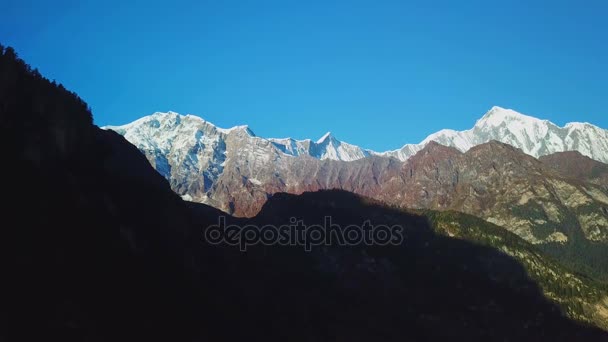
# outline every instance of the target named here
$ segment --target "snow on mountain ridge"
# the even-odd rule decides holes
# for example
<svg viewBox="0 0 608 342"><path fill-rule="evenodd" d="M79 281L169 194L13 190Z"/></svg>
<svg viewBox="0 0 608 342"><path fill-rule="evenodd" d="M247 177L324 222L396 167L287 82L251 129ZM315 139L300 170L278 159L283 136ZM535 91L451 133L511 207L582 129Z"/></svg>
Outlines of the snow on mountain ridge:
<svg viewBox="0 0 608 342"><path fill-rule="evenodd" d="M142 152L157 171L167 179L175 192L183 196L188 195L190 200L205 203L213 200L209 195L218 184L226 168L248 169L248 174L255 175L263 169L281 162L285 158L284 165L290 165L288 159L300 156L306 156L319 159L333 159L347 161L359 159L368 155L360 147L340 142L332 136L318 144L310 140L278 139L266 139L255 135L247 125L237 126L227 129L219 127L195 115L181 115L174 112L162 113L158 112L121 126L107 126L103 129L111 129L122 135ZM254 177L246 181L255 186L259 186L262 178Z"/></svg>
<svg viewBox="0 0 608 342"><path fill-rule="evenodd" d="M494 106L476 122L470 130L458 131L446 129L430 135L419 144L408 144L397 150L379 153L381 155L394 157L404 161L406 160L432 141L448 146L454 147L464 152L477 145L495 140L520 148L526 153L535 157L558 152L573 150L601 162L608 163L608 131L588 123L568 123L564 127L560 127L547 120L543 120L514 111L510 109Z"/></svg>
<svg viewBox="0 0 608 342"><path fill-rule="evenodd" d="M326 141L327 140L332 138L331 132L327 132L320 138L315 142L318 144L320 144Z"/></svg>
<svg viewBox="0 0 608 342"><path fill-rule="evenodd" d="M573 122L560 127L547 120L543 120L495 105L479 119L471 129L462 131L444 129L430 135L418 144L406 144L400 149L383 152L376 152L337 140L329 131L314 143L311 139L299 140L288 138L256 138L265 140L275 147L277 153L288 156L299 156L306 155L319 159L329 159L347 161L357 160L372 155L389 156L404 161L419 151L431 141L456 148L464 152L477 145L494 139L520 148L526 153L536 157L556 152L576 150L584 155L603 162L608 162L608 131L588 123ZM227 129L219 127L195 115L181 115L171 111L167 113L158 112L121 126L106 126L105 128L117 131L140 148L160 148L166 152L166 144L187 146L184 140L192 137L191 129L177 126L184 124L206 127L207 133L202 135L208 139L216 139L214 134L227 135L241 130L251 137L256 137L248 126L237 126ZM144 126L159 130L153 134L146 132ZM177 137L176 131L186 135L186 137ZM160 131L178 129L173 133Z"/></svg>

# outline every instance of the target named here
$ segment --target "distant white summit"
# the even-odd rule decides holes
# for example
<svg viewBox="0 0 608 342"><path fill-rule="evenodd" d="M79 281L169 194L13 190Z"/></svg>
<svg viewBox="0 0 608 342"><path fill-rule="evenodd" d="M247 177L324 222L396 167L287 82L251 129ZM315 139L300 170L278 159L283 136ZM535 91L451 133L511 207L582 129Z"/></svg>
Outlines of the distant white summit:
<svg viewBox="0 0 608 342"><path fill-rule="evenodd" d="M227 129L220 128L205 120L193 115L181 115L174 112L152 114L122 126L110 126L104 127L119 133L139 148L166 161L170 165L181 163L197 169L210 169L210 176L221 171L221 164L226 158L226 144L236 143L242 146L241 152L249 152L259 157L260 153L273 155L267 158L307 156L312 158L351 161L374 155L389 156L405 161L432 141L466 151L472 147L492 140L496 140L514 146L535 157L563 151L578 151L582 154L608 164L608 131L587 123L570 123L560 127L546 120L542 120L507 109L495 106L479 119L471 129L463 131L445 129L430 135L419 144L408 144L397 150L384 152L375 152L338 140L329 132L316 141L287 138L278 139L257 137L248 126L238 126ZM262 150L256 150L255 146L263 146Z"/></svg>
<svg viewBox="0 0 608 342"><path fill-rule="evenodd" d="M522 114L510 109L494 106L481 118L477 121L473 128L464 131L442 130L429 136L419 144L408 144L398 150L387 152L381 154L395 157L401 160L405 160L421 149L430 141L434 141L444 145L454 147L464 152L475 146L492 140L496 140L519 148L528 154L537 157L563 151L578 151L582 154L596 160L608 163L608 131L587 123L570 123L560 127L549 121Z"/></svg>
<svg viewBox="0 0 608 342"><path fill-rule="evenodd" d="M316 143L319 144L323 143L327 140L332 139L331 132L326 132L322 137L318 139Z"/></svg>

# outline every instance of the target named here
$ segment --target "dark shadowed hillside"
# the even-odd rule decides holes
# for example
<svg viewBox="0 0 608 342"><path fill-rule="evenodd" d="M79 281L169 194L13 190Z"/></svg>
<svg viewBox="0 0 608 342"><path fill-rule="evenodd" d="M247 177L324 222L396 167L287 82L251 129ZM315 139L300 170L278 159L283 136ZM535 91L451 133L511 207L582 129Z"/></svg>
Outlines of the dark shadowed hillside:
<svg viewBox="0 0 608 342"><path fill-rule="evenodd" d="M134 147L117 134L93 127L87 105L74 94L43 78L15 56L13 49L7 48L0 55L0 135L9 167L2 168L5 183L3 195L8 205L3 211L5 222L1 234L3 281L6 287L1 300L2 326L0 333L4 340L114 340L184 339L205 330L205 320L200 318L204 300L194 278L196 267L192 261L192 249L200 247L195 236L188 236L191 227L187 210L181 201Z"/></svg>
<svg viewBox="0 0 608 342"><path fill-rule="evenodd" d="M237 340L354 341L426 341L447 339L509 341L607 341L605 331L565 317L565 311L572 299L559 305L545 297L550 282L541 278L544 271L561 276L567 273L540 254L535 254L534 265L541 265L536 273L516 254L498 252L494 245L457 234L451 219L396 211L346 192L323 192L298 196L278 194L271 198L257 217L247 220L228 217L232 223L281 224L296 216L311 224L330 214L338 224L359 223L366 218L375 223L404 225L406 236L402 245L389 247L317 247L306 253L301 247L255 246L243 254L232 246L210 245L203 241L203 231L223 213L203 205L185 204L135 147L114 132L103 131L93 126L87 105L74 94L45 79L16 57L14 50L0 47L0 135L5 157L3 174L4 223L0 229L1 270L4 290L0 294L0 341L205 341ZM580 287L588 291L584 307L570 310L584 317L571 316L598 326L603 290L588 279ZM527 243L522 246L509 242L504 245L518 252L536 253ZM598 310L587 313L591 305L600 305ZM436 222L450 223L448 228Z"/></svg>

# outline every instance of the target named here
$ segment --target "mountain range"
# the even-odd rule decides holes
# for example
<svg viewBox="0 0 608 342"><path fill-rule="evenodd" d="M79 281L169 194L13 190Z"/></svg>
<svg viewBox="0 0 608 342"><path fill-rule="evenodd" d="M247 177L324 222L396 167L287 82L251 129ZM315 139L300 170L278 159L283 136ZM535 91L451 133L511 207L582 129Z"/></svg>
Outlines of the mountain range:
<svg viewBox="0 0 608 342"><path fill-rule="evenodd" d="M561 128L546 120L537 119L508 109L493 107L469 130L463 131L443 130L431 135L418 144L408 144L397 150L384 152L376 152L341 141L328 133L316 141L306 140L263 138L256 136L248 126L239 126L228 129L219 128L211 123L193 115L181 115L173 112L152 114L122 126L107 126L103 128L116 131L141 150L158 172L168 179L176 192L194 201L213 204L213 193L219 182L227 164L246 162L242 167L248 168L247 179L254 185L261 185L262 181L256 177L256 171L269 163L277 164L294 163L295 157L323 160L352 161L373 157L392 157L404 162L433 141L465 152L475 146L495 140L521 149L524 153L537 157L565 151L577 151L583 155L604 163L608 162L608 131L587 123L570 123ZM219 205L224 210L226 205Z"/></svg>
<svg viewBox="0 0 608 342"><path fill-rule="evenodd" d="M474 205L461 207L443 199L442 192L429 190L439 181L439 174L425 183L417 182L417 191L407 189L403 179L414 177L413 171L404 175L403 169L416 162L409 159L421 153L439 153L436 160L459 156L475 147L497 141L516 147L521 152L501 150L495 155L488 155L494 164L504 168L503 159L530 160L525 154L535 157L544 156L563 151L575 152L600 162L608 160L608 131L589 124L571 123L561 128L548 121L536 119L507 109L493 107L469 130L460 132L445 130L432 134L418 145L406 145L399 150L378 153L339 141L329 133L317 141L287 139L267 139L258 137L245 125L223 130L196 116L173 113L156 113L126 125L104 127L116 131L141 150L158 172L168 179L174 191L189 200L210 204L238 216L254 216L268 194L283 191L297 193L309 190L339 188L386 200L390 203L413 207L455 208L491 219L498 214L497 210L486 210L484 214L477 213ZM486 170L477 158L470 159L458 168L453 165L440 175L450 178L449 184L473 184L476 192L498 184L474 185L484 180L477 178L466 179L466 173L472 169ZM597 182L582 190L580 197L606 204L605 191ZM538 163L527 169L509 170L527 183L532 175L546 174ZM517 227L523 227L519 234L533 242L537 242L530 231L530 224L494 217L495 222L501 222ZM603 239L605 234L594 230L593 239ZM434 147L436 143L453 148L443 150ZM516 196L525 196L523 190ZM605 228L602 220L600 232ZM483 147L476 151L487 150Z"/></svg>
<svg viewBox="0 0 608 342"><path fill-rule="evenodd" d="M513 110L494 106L476 122L473 128L463 131L445 129L432 134L418 144L407 144L397 150L378 152L356 146L339 140L329 132L316 141L310 139L298 140L291 138L267 138L257 137L247 125L239 126L228 129L220 128L201 118L193 115L183 115L173 112L162 113L158 112L122 126L107 126L103 128L114 130L125 136L131 142L142 149L167 150L167 144L176 141L178 148L184 149L186 144L201 143L212 141L225 141L228 134L235 131L244 131L252 139L269 141L277 151L289 156L309 156L321 160L326 159L348 161L358 160L372 155L389 156L405 161L432 141L448 146L454 147L463 152L477 145L495 140L520 148L527 154L538 157L558 152L577 151L583 155L602 162L608 162L608 131L588 123L572 122L560 127L547 120L543 120L519 113ZM178 133L181 141L175 140Z"/></svg>
<svg viewBox="0 0 608 342"><path fill-rule="evenodd" d="M418 145L406 145L400 150L381 153L363 149L340 141L328 133L319 140L267 139L258 137L245 125L224 130L196 116L173 113L156 113L124 126L104 127L119 133L140 149L155 169L168 180L173 190L187 200L211 205L230 214L242 217L254 217L272 194L283 192L298 194L326 189L346 190L401 208L455 210L473 215L503 227L531 243L539 245L553 256L598 277L608 279L608 166L601 161L608 157L608 131L588 124L572 123L561 128L548 121L536 119L507 109L493 107L469 130L461 132L443 130L430 136Z"/></svg>

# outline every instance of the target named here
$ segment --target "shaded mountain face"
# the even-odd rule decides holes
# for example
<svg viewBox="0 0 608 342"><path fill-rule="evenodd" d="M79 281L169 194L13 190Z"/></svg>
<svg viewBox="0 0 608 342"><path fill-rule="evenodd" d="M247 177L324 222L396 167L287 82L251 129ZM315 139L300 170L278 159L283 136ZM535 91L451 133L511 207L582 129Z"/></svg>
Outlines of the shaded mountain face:
<svg viewBox="0 0 608 342"><path fill-rule="evenodd" d="M330 214L338 225L370 220L375 224L399 224L406 228L404 244L396 246L317 247L308 254L299 246L254 246L247 254L226 246L208 245L201 235L223 212L201 204L183 202L135 147L118 134L94 128L87 106L75 95L43 78L15 56L14 51L0 46L0 126L6 134L1 135L7 166L1 170L7 181L3 192L7 205L0 244L4 291L0 294L0 341L60 340L65 341L183 341L263 339L274 341L394 340L425 341L445 338L524 341L552 340L559 341L606 341L606 332L573 320L605 327L605 287L559 266L520 238L485 222L459 213L405 213L350 193L335 191L299 196L280 194L272 197L257 217L250 219L227 217L228 223L278 224L296 216L312 224Z"/></svg>
<svg viewBox="0 0 608 342"><path fill-rule="evenodd" d="M608 186L608 165L594 160L581 154L576 151L568 151L566 152L560 152L545 156L541 156L539 160L548 167L551 168L565 178L576 179L585 182L593 183L604 187Z"/></svg>

